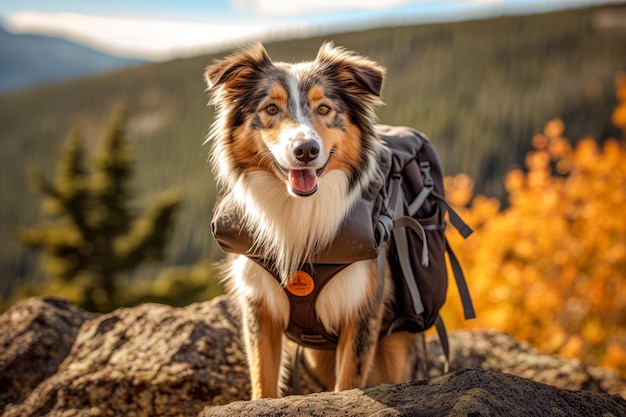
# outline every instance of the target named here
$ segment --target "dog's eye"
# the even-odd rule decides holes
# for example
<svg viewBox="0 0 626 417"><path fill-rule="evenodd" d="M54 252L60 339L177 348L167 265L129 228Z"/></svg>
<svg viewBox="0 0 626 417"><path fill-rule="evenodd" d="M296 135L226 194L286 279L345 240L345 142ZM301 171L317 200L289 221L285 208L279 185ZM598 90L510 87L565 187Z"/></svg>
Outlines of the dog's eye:
<svg viewBox="0 0 626 417"><path fill-rule="evenodd" d="M264 109L267 114L271 116L277 115L279 111L278 107L274 104L270 104Z"/></svg>
<svg viewBox="0 0 626 417"><path fill-rule="evenodd" d="M322 104L317 109L317 113L320 115L327 115L329 112L330 114L331 109L329 106Z"/></svg>

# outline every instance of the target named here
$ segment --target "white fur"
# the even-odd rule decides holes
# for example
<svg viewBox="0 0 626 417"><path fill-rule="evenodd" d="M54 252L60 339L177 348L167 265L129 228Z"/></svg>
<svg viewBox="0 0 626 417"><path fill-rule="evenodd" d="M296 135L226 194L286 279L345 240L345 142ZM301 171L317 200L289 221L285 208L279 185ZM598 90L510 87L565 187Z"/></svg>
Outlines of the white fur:
<svg viewBox="0 0 626 417"><path fill-rule="evenodd" d="M286 295L283 289L270 273L253 261L243 255L239 255L236 260L230 263L227 273L230 279L228 284L237 296L242 297L248 300L253 300L262 302L269 313L273 317L278 321L283 328L286 328L289 320L289 303Z"/></svg>
<svg viewBox="0 0 626 417"><path fill-rule="evenodd" d="M216 175L215 179L217 183L227 189L231 189L235 177L231 174L235 171L233 161L228 155L228 147L213 145L212 151L209 156L209 159ZM222 109L216 112L216 118L211 127L209 135L203 144L207 144L209 141L218 142L226 129L228 112L227 108L219 101L215 103L217 109Z"/></svg>
<svg viewBox="0 0 626 417"><path fill-rule="evenodd" d="M248 229L252 231L256 248L269 258L275 259L277 269L282 283L286 284L301 263L311 261L311 257L320 249L327 246L335 236L345 217L358 197L356 193L348 194L348 179L342 171L334 170L325 173L319 180L317 193L308 197L296 198L288 194L284 182L271 172L257 171L245 175L236 182L233 189L234 198L244 215L243 219Z"/></svg>
<svg viewBox="0 0 626 417"><path fill-rule="evenodd" d="M318 144L320 148L320 156L309 163L307 167L316 170L322 168L328 161L330 154L326 153L323 142L313 127L306 123L299 123L296 127L289 129L284 129L280 134L280 140L275 144L269 144L268 146L271 152L278 162L285 168L298 167L299 163L296 159L292 151L294 143L300 141L315 140Z"/></svg>
<svg viewBox="0 0 626 417"><path fill-rule="evenodd" d="M371 271L367 264L371 261L360 261L352 264L343 270L329 281L322 290L316 302L316 311L319 319L326 329L332 333L338 334L341 324L355 319L359 312L364 300L368 298L368 285L369 281L367 278Z"/></svg>
<svg viewBox="0 0 626 417"><path fill-rule="evenodd" d="M300 98L301 95L299 89L299 78L294 74L288 78L289 83L289 96L295 99L296 103L294 116L297 121L301 124L306 124L312 129L312 125L309 119L305 117L303 112L302 105ZM292 72L294 71L294 67L292 66Z"/></svg>
<svg viewBox="0 0 626 417"><path fill-rule="evenodd" d="M293 116L297 124L291 128L281 130L278 143L272 144L268 144L269 149L278 162L284 167L289 168L296 168L300 166L293 153L293 145L295 142L313 140L319 145L319 157L309 163L307 167L316 170L322 168L327 162L330 155L324 148L324 144L314 127L310 118L305 116L305 112L302 106L302 100L300 99L299 80L294 74L290 74L288 80L289 96L293 98L290 100L295 103Z"/></svg>
<svg viewBox="0 0 626 417"><path fill-rule="evenodd" d="M244 211L249 230L255 230L255 242L269 254L274 255L279 271L285 271L280 278L285 285L306 256L315 253L315 248L326 246L334 237L352 203L347 196L347 178L343 172L336 170L327 173L320 179L319 190L313 197L295 198L287 193L284 183L268 172L258 171L246 175L246 180L237 182L234 189L235 199ZM316 302L316 311L320 320L326 329L332 333L337 333L346 319L352 321L359 312L359 308L368 295L367 277L370 272L366 260L349 266L330 280L322 290ZM285 329L289 320L289 304L284 291L276 279L263 268L242 254L231 265L229 271L232 288L238 295L250 300L262 300L270 313Z"/></svg>

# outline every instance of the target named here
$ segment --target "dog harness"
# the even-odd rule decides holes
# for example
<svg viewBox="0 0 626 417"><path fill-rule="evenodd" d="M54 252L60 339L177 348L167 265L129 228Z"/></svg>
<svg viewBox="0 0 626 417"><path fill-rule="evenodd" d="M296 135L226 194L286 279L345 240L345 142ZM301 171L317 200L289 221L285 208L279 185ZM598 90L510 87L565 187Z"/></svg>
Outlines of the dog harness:
<svg viewBox="0 0 626 417"><path fill-rule="evenodd" d="M302 346L318 349L335 349L338 342L338 336L326 330L318 318L314 307L321 291L330 280L351 264L359 261L378 259L384 262L385 254L384 240L375 236L375 229L372 225L372 213L379 213L383 198L368 191L355 205L345 219L337 235L329 247L319 253L313 262L301 264L297 272L285 286L276 272L274 259L264 257L255 251L253 239L245 228L236 212L228 194L222 197L218 204L221 208L215 212L212 224L213 234L220 247L227 253L243 254L269 272L281 285L289 300L290 310L289 322L285 333L287 337ZM384 279L384 273L379 273L379 280Z"/></svg>
<svg viewBox="0 0 626 417"><path fill-rule="evenodd" d="M315 263L317 264L303 264L295 274L290 283L283 287L289 301L290 309L290 319L285 333L287 337L302 346L318 349L334 349L338 342L338 336L327 331L318 319L315 310L315 305L320 292L329 281L350 264L343 264L337 265ZM256 258L251 258L273 275L280 284L280 279L272 272L272 268L267 261Z"/></svg>

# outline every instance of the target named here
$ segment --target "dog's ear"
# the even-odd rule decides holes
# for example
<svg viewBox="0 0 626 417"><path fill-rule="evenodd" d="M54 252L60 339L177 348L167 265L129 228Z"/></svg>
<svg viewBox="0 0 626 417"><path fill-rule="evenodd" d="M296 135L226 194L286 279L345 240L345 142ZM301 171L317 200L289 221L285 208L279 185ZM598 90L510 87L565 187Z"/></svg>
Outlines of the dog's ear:
<svg viewBox="0 0 626 417"><path fill-rule="evenodd" d="M206 68L204 76L210 91L220 86L231 88L243 87L246 83L256 78L255 74L273 64L262 44L259 43L221 60L217 60L211 65Z"/></svg>
<svg viewBox="0 0 626 417"><path fill-rule="evenodd" d="M371 95L377 98L380 97L382 88L385 69L373 61L367 58L333 45L334 44L329 42L322 45L319 50L316 61L326 68L324 72L331 73L339 78L340 84L351 88L356 93Z"/></svg>

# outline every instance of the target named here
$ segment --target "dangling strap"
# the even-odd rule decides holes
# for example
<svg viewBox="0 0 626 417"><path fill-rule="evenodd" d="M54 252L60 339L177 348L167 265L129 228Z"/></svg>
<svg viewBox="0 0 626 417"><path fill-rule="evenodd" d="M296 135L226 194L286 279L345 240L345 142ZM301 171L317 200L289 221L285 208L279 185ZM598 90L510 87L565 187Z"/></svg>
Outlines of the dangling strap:
<svg viewBox="0 0 626 417"><path fill-rule="evenodd" d="M475 312L467 284L461 267L459 262L446 239L445 240L447 253L448 253L452 269L463 306L465 319L471 319L476 317ZM473 231L462 219L443 197L435 192L430 193L439 203L445 207L449 214L450 221L463 237L467 238Z"/></svg>
<svg viewBox="0 0 626 417"><path fill-rule="evenodd" d="M431 194L448 212L450 221L463 237L466 238L473 233L473 231L470 226L468 226L450 205L443 196L433 191Z"/></svg>
<svg viewBox="0 0 626 417"><path fill-rule="evenodd" d="M445 240L446 246L446 250L448 253L453 272L459 293L463 306L465 319L471 319L476 317L476 316L469 290L460 264L454 253L448 243L447 239Z"/></svg>
<svg viewBox="0 0 626 417"><path fill-rule="evenodd" d="M448 373L450 365L450 354L448 338L446 329L442 319L438 313L435 323L436 328L445 358L444 369L444 373Z"/></svg>

